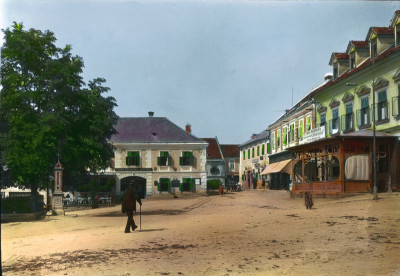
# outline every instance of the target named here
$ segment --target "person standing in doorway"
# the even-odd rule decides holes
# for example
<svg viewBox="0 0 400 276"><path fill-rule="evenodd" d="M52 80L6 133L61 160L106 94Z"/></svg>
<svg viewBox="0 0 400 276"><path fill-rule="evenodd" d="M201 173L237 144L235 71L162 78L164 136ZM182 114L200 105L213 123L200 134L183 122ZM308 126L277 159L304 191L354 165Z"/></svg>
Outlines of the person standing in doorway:
<svg viewBox="0 0 400 276"><path fill-rule="evenodd" d="M127 214L127 223L125 229L125 233L130 233L130 228L131 228L133 232L137 227L137 226L134 221L133 216L135 212L136 214L136 200L141 206L142 204L141 199L139 195L137 193L133 182L131 182L130 187L124 194L123 196L122 203L122 212Z"/></svg>

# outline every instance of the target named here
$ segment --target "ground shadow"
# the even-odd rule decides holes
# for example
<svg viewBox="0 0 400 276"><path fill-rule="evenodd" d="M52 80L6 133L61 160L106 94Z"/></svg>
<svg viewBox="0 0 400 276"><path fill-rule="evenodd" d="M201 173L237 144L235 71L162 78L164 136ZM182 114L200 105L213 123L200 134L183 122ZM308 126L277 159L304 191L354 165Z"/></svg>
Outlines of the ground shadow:
<svg viewBox="0 0 400 276"><path fill-rule="evenodd" d="M165 229L166 228L161 228L159 229L147 229L137 230L135 231L142 232L151 232L164 231Z"/></svg>
<svg viewBox="0 0 400 276"><path fill-rule="evenodd" d="M170 210L162 210L146 211L142 211L141 214L145 216L148 215L178 215L186 211L184 210L172 209ZM100 217L126 217L126 214L121 212L122 211L112 211L114 212L109 212L96 215L93 216ZM136 212L136 216L140 215L140 212Z"/></svg>

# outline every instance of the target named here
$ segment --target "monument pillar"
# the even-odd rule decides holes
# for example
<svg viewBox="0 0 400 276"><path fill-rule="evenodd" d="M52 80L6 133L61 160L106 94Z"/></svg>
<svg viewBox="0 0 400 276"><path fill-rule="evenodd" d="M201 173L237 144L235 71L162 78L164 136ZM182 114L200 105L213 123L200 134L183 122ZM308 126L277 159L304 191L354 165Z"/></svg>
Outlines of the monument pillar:
<svg viewBox="0 0 400 276"><path fill-rule="evenodd" d="M62 183L62 175L63 169L59 161L58 161L54 169L54 175L55 183L53 197L53 205L52 203L53 209L53 213L58 214L62 212L64 212L63 200Z"/></svg>

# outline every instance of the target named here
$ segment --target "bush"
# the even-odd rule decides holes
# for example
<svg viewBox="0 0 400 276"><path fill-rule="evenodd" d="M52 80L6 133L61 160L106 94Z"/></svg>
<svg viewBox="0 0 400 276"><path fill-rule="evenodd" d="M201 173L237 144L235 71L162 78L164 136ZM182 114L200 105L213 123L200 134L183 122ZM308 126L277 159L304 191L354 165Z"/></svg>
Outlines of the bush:
<svg viewBox="0 0 400 276"><path fill-rule="evenodd" d="M1 213L27 213L31 212L31 209L29 205L29 197L22 197L20 198L5 198L1 199Z"/></svg>
<svg viewBox="0 0 400 276"><path fill-rule="evenodd" d="M218 179L214 179L212 180L208 180L207 183L207 190L218 190L220 185L222 185L222 181Z"/></svg>

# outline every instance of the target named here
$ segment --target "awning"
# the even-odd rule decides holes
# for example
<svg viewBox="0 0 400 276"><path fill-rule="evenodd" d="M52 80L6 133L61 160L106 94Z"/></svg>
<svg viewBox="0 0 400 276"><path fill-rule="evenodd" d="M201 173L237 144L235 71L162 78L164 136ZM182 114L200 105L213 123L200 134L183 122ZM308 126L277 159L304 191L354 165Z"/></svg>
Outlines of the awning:
<svg viewBox="0 0 400 276"><path fill-rule="evenodd" d="M290 160L286 160L271 164L261 173L261 175L265 175L273 173L277 173L279 172L291 174L291 160L289 159Z"/></svg>

